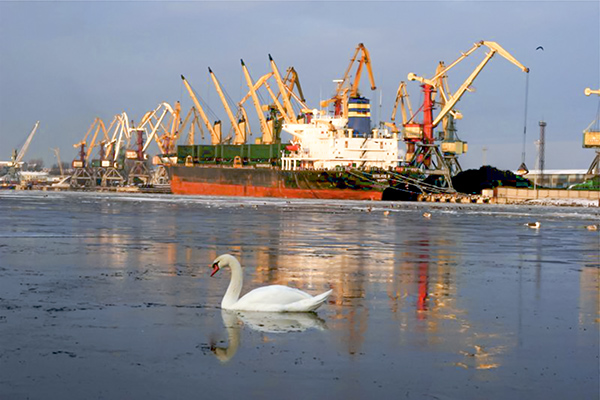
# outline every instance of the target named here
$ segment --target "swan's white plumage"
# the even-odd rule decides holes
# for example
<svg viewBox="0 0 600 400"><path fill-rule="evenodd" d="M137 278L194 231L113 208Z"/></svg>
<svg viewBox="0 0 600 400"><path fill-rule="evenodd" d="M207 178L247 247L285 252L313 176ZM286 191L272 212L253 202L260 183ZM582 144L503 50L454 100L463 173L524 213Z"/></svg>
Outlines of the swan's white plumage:
<svg viewBox="0 0 600 400"><path fill-rule="evenodd" d="M221 268L229 266L231 270L231 281L221 303L222 309L230 310L251 311L280 312L305 312L314 311L324 303L332 292L332 289L317 296L313 296L300 290L280 285L274 285L257 288L249 292L241 298L239 297L243 283L243 272L240 264L235 257L225 254L216 258L213 263L214 270L213 274Z"/></svg>

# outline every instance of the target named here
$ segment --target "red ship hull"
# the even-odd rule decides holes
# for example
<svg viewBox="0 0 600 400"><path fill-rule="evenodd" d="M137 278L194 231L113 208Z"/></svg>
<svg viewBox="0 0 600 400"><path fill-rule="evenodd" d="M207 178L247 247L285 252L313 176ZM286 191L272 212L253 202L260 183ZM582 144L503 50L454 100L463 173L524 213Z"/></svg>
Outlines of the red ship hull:
<svg viewBox="0 0 600 400"><path fill-rule="evenodd" d="M234 196L284 198L359 200L381 200L383 190L385 186L346 171L283 171L275 169L236 168L199 166L187 167L178 165L171 168L171 189L174 194L189 195Z"/></svg>

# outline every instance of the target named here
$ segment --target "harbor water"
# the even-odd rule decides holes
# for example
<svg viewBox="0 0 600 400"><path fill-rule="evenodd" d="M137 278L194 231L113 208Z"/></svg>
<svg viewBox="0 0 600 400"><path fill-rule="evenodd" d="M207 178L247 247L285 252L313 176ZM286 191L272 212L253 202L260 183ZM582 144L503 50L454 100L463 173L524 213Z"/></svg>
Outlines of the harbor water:
<svg viewBox="0 0 600 400"><path fill-rule="evenodd" d="M599 302L600 232L585 228L600 221L599 208L296 200L58 192L0 192L0 399L229 399L238 397L268 399L599 399ZM334 289L329 301L313 314L232 313L220 310L220 301L230 280L227 268L210 278L212 259L225 252L237 256L245 270L244 292L266 284L284 284L315 294ZM526 227L526 223L540 221L540 229Z"/></svg>

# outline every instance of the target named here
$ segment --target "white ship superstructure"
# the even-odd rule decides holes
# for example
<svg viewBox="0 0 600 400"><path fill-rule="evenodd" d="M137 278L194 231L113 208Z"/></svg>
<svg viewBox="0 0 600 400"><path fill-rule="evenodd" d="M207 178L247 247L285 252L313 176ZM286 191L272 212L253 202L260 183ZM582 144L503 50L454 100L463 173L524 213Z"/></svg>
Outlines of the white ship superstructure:
<svg viewBox="0 0 600 400"><path fill-rule="evenodd" d="M293 136L292 145L287 147L291 154L282 158L282 168L286 170L307 169L333 169L337 167L370 168L390 169L397 167L400 160L398 147L399 143L398 135L391 132L386 128L380 129L376 128L366 133L358 133L353 129L348 127L348 118L333 116L313 110L314 117L308 123L284 124L282 129Z"/></svg>

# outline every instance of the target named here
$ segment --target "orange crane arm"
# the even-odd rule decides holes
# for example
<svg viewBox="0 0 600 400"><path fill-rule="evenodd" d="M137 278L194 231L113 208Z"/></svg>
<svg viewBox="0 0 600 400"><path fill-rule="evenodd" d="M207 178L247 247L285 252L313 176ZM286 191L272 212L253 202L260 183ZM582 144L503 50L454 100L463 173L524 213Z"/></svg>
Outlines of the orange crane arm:
<svg viewBox="0 0 600 400"><path fill-rule="evenodd" d="M359 62L357 69L355 78L350 92L350 96L354 97L358 95L358 87L361 77L363 65L366 66L369 75L371 86L371 90L375 90L376 87L371 66L371 62L369 53L365 46L361 43L358 47L362 49L362 56Z"/></svg>
<svg viewBox="0 0 600 400"><path fill-rule="evenodd" d="M333 97L321 102L321 107L326 107L333 102L342 102L344 95L345 97L348 93L350 97L356 97L358 94L358 88L360 81L363 67L366 66L368 71L371 85L371 90L375 90L376 87L371 66L371 60L370 55L363 43L359 43L341 80L337 80L336 92ZM349 90L344 90L348 80L349 74L353 66L358 59L358 64L354 80ZM361 53L360 59L356 58Z"/></svg>

